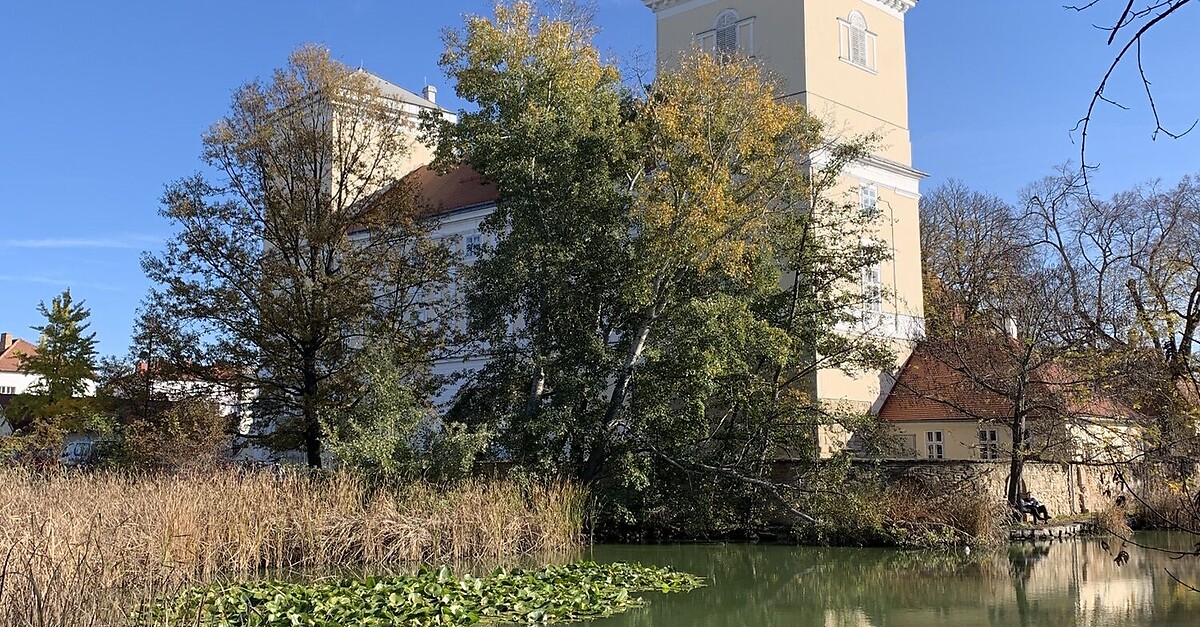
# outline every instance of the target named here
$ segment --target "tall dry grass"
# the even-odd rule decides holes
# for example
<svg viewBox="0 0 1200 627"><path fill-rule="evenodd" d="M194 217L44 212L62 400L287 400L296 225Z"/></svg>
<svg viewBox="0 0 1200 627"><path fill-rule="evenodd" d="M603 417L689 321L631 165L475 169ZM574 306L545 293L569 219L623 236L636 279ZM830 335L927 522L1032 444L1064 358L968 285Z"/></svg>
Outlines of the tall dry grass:
<svg viewBox="0 0 1200 627"><path fill-rule="evenodd" d="M579 547L585 495L581 489L565 484L525 488L509 482L468 482L446 490L421 484L394 491L374 490L348 473L313 479L300 474L240 473L216 469L179 476L146 476L72 473L37 476L18 470L0 471L0 624L18 626L117 624L136 604L183 587L220 579L273 571L331 572L351 568L384 569L418 563L504 561L531 555L568 552Z"/></svg>
<svg viewBox="0 0 1200 627"><path fill-rule="evenodd" d="M942 548L961 544L970 545L995 546L1007 540L1006 529L1008 508L1003 500L958 486L952 489L944 486L927 487L919 484L901 482L887 487L881 503L889 526L899 540L910 545L929 548Z"/></svg>

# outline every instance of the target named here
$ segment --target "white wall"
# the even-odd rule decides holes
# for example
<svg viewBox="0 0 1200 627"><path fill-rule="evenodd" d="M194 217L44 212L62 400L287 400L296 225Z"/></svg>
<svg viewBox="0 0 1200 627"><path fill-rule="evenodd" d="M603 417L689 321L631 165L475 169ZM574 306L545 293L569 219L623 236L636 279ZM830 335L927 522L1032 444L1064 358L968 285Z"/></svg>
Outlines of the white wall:
<svg viewBox="0 0 1200 627"><path fill-rule="evenodd" d="M25 393L32 384L37 381L37 376L14 372L0 372L0 393L17 394ZM7 390L12 387L12 391Z"/></svg>

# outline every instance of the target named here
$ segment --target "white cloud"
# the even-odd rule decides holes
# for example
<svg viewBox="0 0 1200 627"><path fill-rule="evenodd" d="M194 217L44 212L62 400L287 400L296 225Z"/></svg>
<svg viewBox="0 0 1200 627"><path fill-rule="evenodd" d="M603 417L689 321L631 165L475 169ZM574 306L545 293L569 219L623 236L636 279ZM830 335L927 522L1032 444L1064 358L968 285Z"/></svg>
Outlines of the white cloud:
<svg viewBox="0 0 1200 627"><path fill-rule="evenodd" d="M108 284L57 278L40 275L22 275L0 274L0 282L35 284L52 286L58 288L77 288L101 291L122 291L120 287Z"/></svg>
<svg viewBox="0 0 1200 627"><path fill-rule="evenodd" d="M0 248L49 249L139 249L162 242L164 238L159 236L143 235L130 235L128 236L88 238L37 238L0 240Z"/></svg>

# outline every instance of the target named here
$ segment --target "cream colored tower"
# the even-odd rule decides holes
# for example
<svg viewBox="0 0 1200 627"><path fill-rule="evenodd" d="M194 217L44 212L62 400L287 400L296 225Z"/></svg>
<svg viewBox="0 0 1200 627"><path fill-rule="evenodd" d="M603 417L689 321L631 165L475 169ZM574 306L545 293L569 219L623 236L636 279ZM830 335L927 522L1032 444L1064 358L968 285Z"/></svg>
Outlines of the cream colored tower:
<svg viewBox="0 0 1200 627"><path fill-rule="evenodd" d="M876 202L881 214L878 236L892 246L892 260L863 274L864 290L877 283L886 294L877 306L868 306L863 329L846 329L850 332L867 332L893 341L901 364L908 356L912 340L923 331L922 283L918 212L919 182L926 175L912 168L908 116L904 17L917 0L643 0L656 13L658 58L660 67L696 47L723 52L737 50L760 61L781 79L785 97L799 99L811 113L825 119L832 134L878 133L883 139L878 153L848 169L844 183L846 192L856 195L865 206ZM851 377L834 370L822 370L816 380L817 394L823 401L878 410L890 378L877 372ZM849 436L826 429L821 438L822 456L844 447Z"/></svg>

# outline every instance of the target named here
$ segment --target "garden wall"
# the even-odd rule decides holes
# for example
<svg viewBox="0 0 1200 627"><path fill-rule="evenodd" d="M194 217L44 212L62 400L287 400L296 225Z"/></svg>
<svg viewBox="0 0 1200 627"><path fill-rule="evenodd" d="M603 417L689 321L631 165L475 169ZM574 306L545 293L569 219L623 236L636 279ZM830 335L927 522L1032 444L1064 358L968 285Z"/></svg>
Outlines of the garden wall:
<svg viewBox="0 0 1200 627"><path fill-rule="evenodd" d="M1022 477L1026 489L1047 507L1052 515L1076 514L1107 509L1124 491L1123 486L1115 480L1114 467L1063 463L1026 462ZM855 465L878 469L889 481L897 483L910 482L930 491L990 495L999 501L1005 498L1009 467L1008 461L942 461L905 460L897 461L859 462Z"/></svg>

